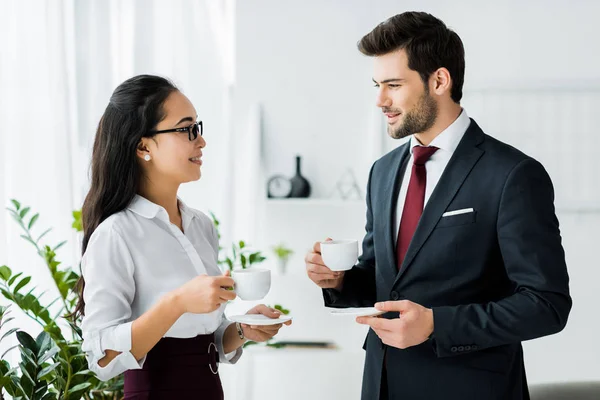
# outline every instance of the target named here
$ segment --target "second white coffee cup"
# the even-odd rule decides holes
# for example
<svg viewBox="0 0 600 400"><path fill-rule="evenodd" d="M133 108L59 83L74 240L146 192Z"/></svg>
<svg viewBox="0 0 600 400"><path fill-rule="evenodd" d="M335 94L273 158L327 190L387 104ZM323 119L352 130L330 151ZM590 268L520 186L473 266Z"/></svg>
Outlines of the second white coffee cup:
<svg viewBox="0 0 600 400"><path fill-rule="evenodd" d="M238 297L244 300L259 300L265 297L269 292L271 284L271 272L269 269L259 268L248 268L250 269L233 270L231 276L235 283L234 289Z"/></svg>
<svg viewBox="0 0 600 400"><path fill-rule="evenodd" d="M358 257L358 242L355 240L333 240L331 241L321 242L321 255L326 266L333 271L342 271L349 270L356 264Z"/></svg>

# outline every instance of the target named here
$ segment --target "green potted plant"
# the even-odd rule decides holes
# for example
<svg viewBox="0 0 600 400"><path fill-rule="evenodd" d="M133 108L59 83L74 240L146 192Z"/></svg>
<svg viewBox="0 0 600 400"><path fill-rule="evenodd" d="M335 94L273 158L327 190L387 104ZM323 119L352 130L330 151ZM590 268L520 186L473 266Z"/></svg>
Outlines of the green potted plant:
<svg viewBox="0 0 600 400"><path fill-rule="evenodd" d="M90 399L122 399L123 380L120 376L108 382L99 381L89 369L85 355L81 348L82 340L79 320L67 320L63 316L69 314L74 310L77 299L77 295L74 289L80 275L70 267L65 267L56 257L56 251L66 243L64 241L52 247L41 242L50 229L34 236L33 231L40 214L30 216L30 207L23 207L17 200L12 200L12 207L7 210L23 231L22 238L32 244L39 256L44 260L59 295L47 302L47 295L40 293L33 284L31 276L25 276L22 271L16 273L6 265L0 266L0 294L9 301L9 306L16 306L27 316L40 325L41 333L34 338L25 332L15 328L6 330L0 338L5 339L10 335L15 334L19 344L8 351L18 349L21 360L17 366L11 367L3 354L0 363L0 399L3 399L4 391L17 400L42 400L59 399L63 400ZM13 319L7 317L10 310L6 307L0 307L0 331L4 331ZM74 212L74 228L81 230L80 212Z"/></svg>
<svg viewBox="0 0 600 400"><path fill-rule="evenodd" d="M227 267L231 271L234 269L245 269L257 264L261 263L266 260L261 251L255 251L250 247L249 247L245 241L241 240L233 243L229 249L226 249L220 246L219 249L219 258L218 263ZM217 231L218 238L221 239L220 228L220 222L217 218L214 213L210 212L211 217Z"/></svg>
<svg viewBox="0 0 600 400"><path fill-rule="evenodd" d="M219 264L224 265L231 271L235 268L248 268L255 264L261 263L266 259L260 251L253 251L248 247L247 247L245 242L240 240L236 243L233 243L228 253L221 247L219 247ZM214 213L210 212L210 214L216 229L218 238L221 239L220 228L220 222ZM277 348L285 347L283 345L278 343L272 339L262 343L262 344L268 347ZM288 315L290 311L279 304L277 304L273 307L279 311L284 315ZM243 347L245 347L260 344L256 342L250 341L245 343ZM289 254L291 254L291 249Z"/></svg>
<svg viewBox="0 0 600 400"><path fill-rule="evenodd" d="M272 248L272 249L278 261L278 267L281 272L284 273L286 272L287 264L290 256L295 253L291 249L284 246L284 244L280 244Z"/></svg>

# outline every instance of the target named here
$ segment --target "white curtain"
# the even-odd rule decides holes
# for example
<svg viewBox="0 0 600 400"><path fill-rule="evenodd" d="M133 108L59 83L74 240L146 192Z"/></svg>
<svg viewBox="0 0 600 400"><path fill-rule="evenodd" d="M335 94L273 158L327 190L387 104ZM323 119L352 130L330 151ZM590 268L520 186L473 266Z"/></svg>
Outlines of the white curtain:
<svg viewBox="0 0 600 400"><path fill-rule="evenodd" d="M231 213L231 186L232 156L229 151L231 135L227 121L233 77L233 2L221 0L88 0L1 0L0 7L0 196L3 206L9 206L9 199L15 198L39 213L38 228L53 227L53 232L46 237L50 245L69 240L58 254L58 259L69 265L77 265L79 258L79 239L71 228L71 211L80 208L87 190L91 148L97 124L115 87L127 78L141 73L156 74L171 78L192 101L204 123L207 145L204 158L203 177L200 182L184 185L180 194L190 206L206 211L211 210L225 221ZM48 289L47 299L54 298L55 292L45 265L32 246L19 237L20 229L4 209L0 213L0 264L34 277L38 293ZM39 327L21 315L13 324L37 335ZM0 353L13 343L0 344ZM14 351L10 361L14 363L16 356ZM8 302L1 296L0 305Z"/></svg>

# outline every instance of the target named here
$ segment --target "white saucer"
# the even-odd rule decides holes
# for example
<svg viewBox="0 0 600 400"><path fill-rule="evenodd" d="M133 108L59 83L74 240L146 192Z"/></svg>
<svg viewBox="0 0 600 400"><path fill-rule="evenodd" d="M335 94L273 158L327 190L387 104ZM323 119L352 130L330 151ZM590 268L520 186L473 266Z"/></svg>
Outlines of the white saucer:
<svg viewBox="0 0 600 400"><path fill-rule="evenodd" d="M282 315L278 318L273 319L268 317L261 314L247 314L245 315L239 315L228 317L229 320L240 323L250 325L255 325L259 326L281 324L291 320L293 317Z"/></svg>
<svg viewBox="0 0 600 400"><path fill-rule="evenodd" d="M374 307L357 307L355 308L331 308L330 311L331 315L340 316L352 316L356 317L369 316L376 316L384 314L386 312L378 310Z"/></svg>

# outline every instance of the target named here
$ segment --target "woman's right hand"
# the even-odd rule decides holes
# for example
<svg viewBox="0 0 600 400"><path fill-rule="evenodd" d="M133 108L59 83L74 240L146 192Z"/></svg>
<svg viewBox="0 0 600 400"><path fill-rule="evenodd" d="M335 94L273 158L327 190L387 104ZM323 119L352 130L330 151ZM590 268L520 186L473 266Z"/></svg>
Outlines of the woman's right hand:
<svg viewBox="0 0 600 400"><path fill-rule="evenodd" d="M236 295L234 291L230 289L234 287L234 281L229 275L229 270L223 276L216 276L200 275L189 281L177 289L175 293L178 305L182 313L193 313L197 314L213 312L219 308L222 304L235 299Z"/></svg>

